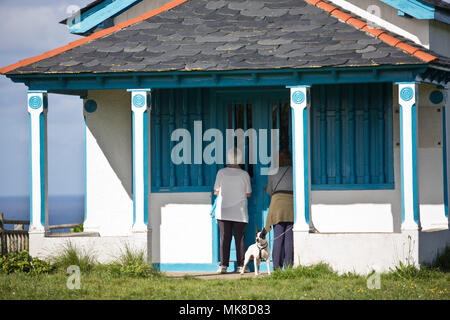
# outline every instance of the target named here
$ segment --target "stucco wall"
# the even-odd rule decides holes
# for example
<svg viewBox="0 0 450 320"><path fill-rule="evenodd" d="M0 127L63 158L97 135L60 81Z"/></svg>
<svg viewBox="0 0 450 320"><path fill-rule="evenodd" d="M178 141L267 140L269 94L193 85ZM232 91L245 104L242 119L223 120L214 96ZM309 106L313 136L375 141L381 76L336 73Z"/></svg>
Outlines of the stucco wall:
<svg viewBox="0 0 450 320"><path fill-rule="evenodd" d="M449 57L450 55L450 25L444 23L439 21L432 20L430 23L430 37L429 35L430 48L437 53Z"/></svg>
<svg viewBox="0 0 450 320"><path fill-rule="evenodd" d="M187 193L152 193L150 200L150 227L152 230L152 262L171 263L211 263L212 259L212 219L210 215L211 209L211 193L205 192L191 192Z"/></svg>
<svg viewBox="0 0 450 320"><path fill-rule="evenodd" d="M110 91L89 91L88 98L97 102L97 110L93 113L85 112L86 122L86 170L87 174L86 185L86 213L87 219L84 224L86 231L97 231L102 236L121 236L128 235L131 231L133 215L132 186L132 155L130 94L124 90L114 90Z"/></svg>
<svg viewBox="0 0 450 320"><path fill-rule="evenodd" d="M448 57L450 53L450 25L434 20L421 20L405 16L398 16L398 10L378 0L329 0L342 8L350 11L372 23L392 32L411 40L420 45L432 50L437 53Z"/></svg>
<svg viewBox="0 0 450 320"><path fill-rule="evenodd" d="M429 49L430 41L430 29L428 20L421 20L406 18L398 15L398 10L378 0L329 0L332 2L375 24L372 26L377 27L377 25L390 31L394 32L423 46Z"/></svg>
<svg viewBox="0 0 450 320"><path fill-rule="evenodd" d="M438 90L435 85L421 84L419 88L418 136L418 156L417 160L418 168L418 191L420 215L420 219L422 230L430 230L448 228L448 219L445 215L444 200L444 177L443 154L443 110L444 102L436 104L432 103L430 99L430 95L433 91Z"/></svg>
<svg viewBox="0 0 450 320"><path fill-rule="evenodd" d="M306 232L294 232L294 265L312 265L322 262L328 263L334 270L340 273L354 272L360 274L368 274L374 271L381 272L387 272L400 266L400 262L404 265L412 265L419 266L425 263L430 264L435 258L437 253L450 245L450 230L435 232L410 231L399 233L381 233L359 234L344 233L330 234L310 234Z"/></svg>
<svg viewBox="0 0 450 320"><path fill-rule="evenodd" d="M142 14L158 8L159 8L167 3L171 2L173 0L143 0L143 1L134 6L128 10L124 12L115 18L114 19L114 23L117 24L134 18L137 17Z"/></svg>

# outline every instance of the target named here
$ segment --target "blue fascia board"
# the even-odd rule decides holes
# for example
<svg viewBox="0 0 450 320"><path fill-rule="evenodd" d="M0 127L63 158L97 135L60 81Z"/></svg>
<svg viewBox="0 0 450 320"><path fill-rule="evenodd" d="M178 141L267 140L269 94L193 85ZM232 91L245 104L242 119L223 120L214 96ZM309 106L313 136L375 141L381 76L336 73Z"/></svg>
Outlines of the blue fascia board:
<svg viewBox="0 0 450 320"><path fill-rule="evenodd" d="M417 19L435 19L435 7L429 4L424 3L418 0L380 0L384 3L399 10L403 14L401 15L407 14Z"/></svg>
<svg viewBox="0 0 450 320"><path fill-rule="evenodd" d="M117 15L121 13L125 10L138 3L143 0L107 0L89 10L81 14L80 21L77 23L72 25L69 29L70 32L76 34L83 34L87 33L101 24L106 20Z"/></svg>
<svg viewBox="0 0 450 320"><path fill-rule="evenodd" d="M415 81L417 75L424 72L428 65L420 65L408 65L365 67L331 68L289 69L257 70L224 71L214 72L188 72L124 73L111 73L97 74L93 73L71 74L39 74L17 75L7 75L12 81L25 84L31 90L65 91L88 90L124 89L135 88L190 88L201 87L280 86L292 86L299 85L361 83Z"/></svg>

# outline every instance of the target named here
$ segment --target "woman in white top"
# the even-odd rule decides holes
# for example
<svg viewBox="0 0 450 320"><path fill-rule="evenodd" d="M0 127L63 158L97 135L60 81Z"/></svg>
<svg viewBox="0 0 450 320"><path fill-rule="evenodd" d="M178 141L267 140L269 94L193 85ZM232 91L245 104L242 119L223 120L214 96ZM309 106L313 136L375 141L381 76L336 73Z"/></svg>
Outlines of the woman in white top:
<svg viewBox="0 0 450 320"><path fill-rule="evenodd" d="M234 235L235 240L237 261L239 270L244 266L245 246L244 235L246 226L248 222L247 198L251 196L251 187L250 178L247 172L241 169L239 165L242 161L242 154L239 149L230 149L227 153L228 166L218 171L214 187L214 194L218 196L216 207L215 216L218 221L220 232L220 263L218 273L226 273L229 263L230 249L232 236Z"/></svg>

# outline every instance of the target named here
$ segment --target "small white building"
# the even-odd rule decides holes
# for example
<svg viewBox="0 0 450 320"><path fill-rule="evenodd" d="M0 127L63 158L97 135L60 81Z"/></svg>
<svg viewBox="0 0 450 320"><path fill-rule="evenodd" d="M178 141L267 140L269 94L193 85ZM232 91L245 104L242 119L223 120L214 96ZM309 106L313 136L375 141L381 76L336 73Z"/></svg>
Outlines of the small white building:
<svg viewBox="0 0 450 320"><path fill-rule="evenodd" d="M11 81L27 84L31 132L31 208L30 255L44 257L54 253L67 241L92 252L103 262L114 260L125 246L145 251L149 260L163 271L215 271L219 260L219 240L217 223L210 214L213 201L212 188L217 170L222 167L225 147L213 149L220 132L224 138L226 129L256 130L259 143L270 145L272 129L277 129L279 147L290 148L293 154L295 211L294 242L295 263L306 265L325 262L339 272L367 273L372 270L385 271L401 263L430 263L438 252L450 244L448 213L448 117L446 113L450 64L450 6L443 1L269 0L174 0L116 0L94 2L63 22L70 24L70 31L85 37L65 46L0 69ZM78 95L83 99L86 149L86 179L84 232L60 237L49 232L47 201L46 120L48 110L47 93ZM250 173L253 193L249 201L249 222L246 232L246 245L253 243L255 226L263 228L270 200L263 189L268 179L260 170L270 165L258 152L257 163L249 162L250 147L246 138L246 161L243 166ZM179 153L180 142L192 146L190 154ZM189 141L174 133L178 129L189 135ZM173 161L173 153L185 160L180 162ZM211 156L218 161L205 161L205 154Z"/></svg>

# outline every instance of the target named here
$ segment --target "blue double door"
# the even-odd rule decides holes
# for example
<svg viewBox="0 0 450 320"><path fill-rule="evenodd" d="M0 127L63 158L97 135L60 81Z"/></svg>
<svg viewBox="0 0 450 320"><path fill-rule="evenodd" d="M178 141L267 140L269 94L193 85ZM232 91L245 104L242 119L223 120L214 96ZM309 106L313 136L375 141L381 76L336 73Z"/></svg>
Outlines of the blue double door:
<svg viewBox="0 0 450 320"><path fill-rule="evenodd" d="M247 248L255 242L256 228L260 230L264 227L267 214L270 203L270 198L263 189L267 184L267 176L262 168L268 168L267 158L271 158L273 152L272 137L278 140L278 148L290 148L291 144L291 116L289 102L289 93L287 89L268 88L268 89L242 91L229 89L215 90L217 128L223 132L223 136L226 137L226 129L242 129L244 133L253 128L257 134L253 144L254 149L250 150L250 141L248 135L244 137L245 153L245 163L241 165L242 169L248 172L251 179L252 195L248 200L248 210L249 220L245 233L245 247ZM230 263L236 262L236 249L233 237L231 246ZM252 158L250 153L254 150L257 157ZM272 129L278 129L278 134L274 135ZM268 236L271 246L272 231ZM234 146L239 142L235 137ZM250 268L254 268L251 263ZM223 154L226 155L226 149Z"/></svg>

